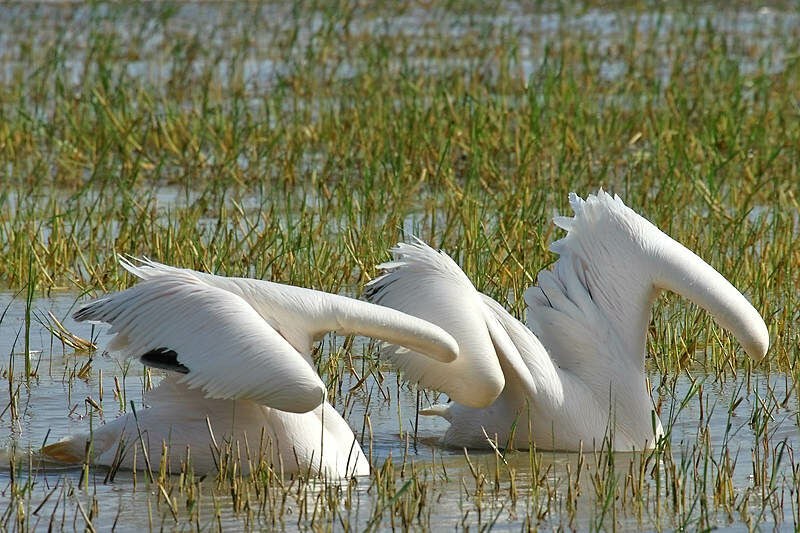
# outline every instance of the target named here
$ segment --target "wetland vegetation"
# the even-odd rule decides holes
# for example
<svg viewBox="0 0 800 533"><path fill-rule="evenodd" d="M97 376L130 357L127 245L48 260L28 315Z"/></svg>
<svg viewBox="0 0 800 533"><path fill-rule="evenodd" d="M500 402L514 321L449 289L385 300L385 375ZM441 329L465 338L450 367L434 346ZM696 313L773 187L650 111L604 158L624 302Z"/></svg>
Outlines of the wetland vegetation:
<svg viewBox="0 0 800 533"><path fill-rule="evenodd" d="M7 450L0 473L0 527L7 529L245 529L378 530L389 529L800 529L800 409L798 405L800 258L800 20L796 5L597 3L415 3L277 3L5 4L0 7L0 370L0 440ZM436 396L409 385L377 358L377 347L360 339L326 337L314 354L333 403L350 423L374 466L371 477L343 482L284 478L267 467L244 475L233 465L205 478L152 465L149 472L115 472L89 466L66 468L37 462L31 452L68 434L142 406L142 395L162 374L117 362L79 339L103 343L103 332L68 318L77 302L133 283L116 262L117 251L224 275L243 275L358 296L393 244L412 233L452 254L476 286L523 317L522 293L555 258L547 246L560 235L550 218L569 212L567 193L591 193L601 186L620 195L628 205L697 253L747 295L768 324L772 346L765 362L755 366L706 313L671 294L657 300L648 340L649 380L667 435L653 452L639 454L525 452L467 453L437 447L444 423L414 414ZM221 450L223 460L243 451Z"/></svg>

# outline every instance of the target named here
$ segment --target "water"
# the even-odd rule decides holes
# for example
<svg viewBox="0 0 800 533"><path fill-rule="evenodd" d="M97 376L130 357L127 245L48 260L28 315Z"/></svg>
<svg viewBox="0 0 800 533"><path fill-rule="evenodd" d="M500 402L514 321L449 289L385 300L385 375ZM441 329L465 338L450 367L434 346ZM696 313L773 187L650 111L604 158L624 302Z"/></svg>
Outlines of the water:
<svg viewBox="0 0 800 533"><path fill-rule="evenodd" d="M37 19L37 32L32 44L42 54L52 45L69 43L71 56L59 58L63 80L78 90L84 77L97 75L98 65L86 60L86 55L100 37L129 44L132 58L121 62L123 76L155 87L188 74L195 77L209 69L223 84L244 80L248 90L258 93L275 87L280 80L291 76L297 66L316 69L324 79L347 80L371 68L368 60L356 57L339 57L313 65L306 64L302 55L327 31L339 36L358 35L371 39L406 39L410 44L405 56L390 59L391 70L400 72L409 67L431 74L443 74L478 68L488 76L496 76L495 65L476 65L458 52L441 56L436 45L443 40L442 32L451 40L479 39L487 45L501 45L513 38L518 44L519 76L525 81L538 72L548 50L559 47L563 35L570 35L591 50L610 52L630 45L632 34L651 42L656 59L655 72L662 85L668 83L677 53L669 44L673 33L687 27L711 28L730 50L729 58L745 73L781 73L794 61L791 46L800 28L800 15L792 10L764 8L758 10L722 8L712 4L700 5L681 13L599 8L567 10L546 6L510 2L503 5L502 12L461 12L457 10L412 6L400 13L349 17L346 24L331 24L330 14L321 9L302 13L303 21L288 47L282 40L298 20L292 5L260 5L257 9L247 4L181 4L170 9L159 5L130 7L105 5L16 4L0 7L0 25L11 28L15 20ZM32 76L29 51L16 45L14 31L0 33L0 85L20 76ZM171 43L188 36L200 36L221 50L236 52L218 58L201 55L183 66L183 54L172 54ZM617 82L629 73L623 61L612 58L600 64L600 77ZM234 48L244 35L249 45L239 51ZM695 45L700 53L706 43L700 39ZM435 58L425 57L431 49L438 51ZM260 31L251 30L254 21ZM760 59L769 55L766 65ZM132 19L120 24L119 18Z"/></svg>
<svg viewBox="0 0 800 533"><path fill-rule="evenodd" d="M663 395L661 418L670 434L673 463L687 468L683 480L689 499L711 488L699 488L698 468L710 470L726 456L736 459L731 476L734 494L756 515L763 509L757 477L762 464L768 465L769 482L781 493L784 525L792 522L793 461L790 451L799 445L797 402L792 381L787 376L740 372L736 378L717 379L713 376L684 374L654 391L656 404ZM135 362L123 373L124 364L102 352L95 352L89 373L77 376L89 357L62 346L42 325L33 322L31 329L32 366L38 370L29 385L17 378L13 388L19 387L18 418L12 420L6 392L0 403L0 444L23 459L17 478L27 478L26 453L69 434L120 416L120 401L113 396L115 375L120 381L126 400L142 407L142 394L148 380L141 366ZM437 495L431 524L452 527L460 522L473 504L476 482L463 451L439 448L438 439L448 425L442 418L416 417L417 394L389 370L383 370L380 378L373 373L351 399L344 415L377 468L391 457L398 470L405 461L409 472L412 464ZM113 483L104 484L105 468L92 470L89 493L78 488L81 469L44 465L35 477L27 516L42 527L52 519L60 527L68 527L76 519L82 524L76 502L80 500L88 513L91 493L101 504L93 526L104 529L116 523L118 530L139 530L146 518L154 528L175 526L167 507L152 508L157 495L142 473L119 472ZM541 505L541 491L553 491L540 526L548 528L566 522L569 476L578 470L579 454L544 452L534 480L528 452L506 452L504 466L493 453L472 451L468 458L492 485L496 465L500 464L500 486L507 490L510 470L514 470L520 500L512 506L507 496L491 498L484 504L486 516L496 516L495 528L518 530L524 517ZM8 308L0 325L0 354L5 354L0 369L5 377L12 362L17 375L23 368L25 300L10 293L0 293L0 309ZM51 311L74 334L104 343L103 328L74 322L68 317L76 306L77 295L66 293L34 300L33 309L40 317ZM603 455L586 454L580 508L572 520L576 527L597 526L597 488L588 473L610 468ZM201 522L242 527L242 516L235 513L229 494L217 494L215 506L208 497L215 483L206 480L206 499L197 512ZM369 478L357 480L353 496L360 504L347 510L349 522L365 526L378 502ZM642 454L616 453L611 468L622 485L633 466L645 460ZM374 352L374 345L358 339L352 349L355 370L362 372L360 354ZM710 513L712 525L745 527L718 510ZM638 519L627 512L616 517L620 529L639 529ZM314 503L315 491L287 504L297 513L300 505ZM324 352L341 348L342 338L327 337L323 342ZM0 487L9 485L12 475L7 462L0 472ZM297 528L297 514L284 514L282 527ZM101 417L93 413L85 398L90 397L104 407ZM757 430L759 418L768 418L767 441ZM681 407L682 401L697 384L703 384L702 395L695 394ZM420 405L426 406L437 398L430 392L422 393ZM669 528L675 525L667 512L658 521ZM663 458L649 463L647 468L668 467ZM344 392L356 382L350 375L344 379ZM154 370L150 379L156 385L162 374ZM369 412L372 438L363 418ZM62 517L64 498L69 503L66 518ZM659 383L660 376L650 373L650 382ZM102 369L103 397L100 403L100 373ZM37 515L29 514L44 501ZM770 516L764 515L761 522L771 523ZM344 407L340 397L337 407L341 412ZM8 497L0 490L0 503ZM143 512L150 505L150 518Z"/></svg>

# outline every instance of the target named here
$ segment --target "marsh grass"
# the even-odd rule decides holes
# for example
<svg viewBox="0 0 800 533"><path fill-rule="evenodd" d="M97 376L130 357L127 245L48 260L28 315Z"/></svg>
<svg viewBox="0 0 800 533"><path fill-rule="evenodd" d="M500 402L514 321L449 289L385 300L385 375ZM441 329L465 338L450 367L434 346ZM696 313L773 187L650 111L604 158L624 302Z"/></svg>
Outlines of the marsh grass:
<svg viewBox="0 0 800 533"><path fill-rule="evenodd" d="M462 456L436 450L430 462L415 455L417 421L396 401L402 393L417 395L377 361L371 346L327 340L315 357L340 412L364 407L363 422L354 428L375 469L369 481L331 484L316 480L286 480L264 465L248 476L227 469L214 480L150 465L153 478L132 473L139 523L145 514L150 528L294 527L313 530L410 529L443 524L472 529L513 522L523 528L566 527L613 529L624 523L650 528L706 528L721 524L800 524L799 473L790 444L769 432L777 413L797 419L798 298L800 254L799 158L800 22L788 5L763 12L749 6L659 6L626 3L613 7L504 4L367 5L316 2L309 4L169 4L7 5L0 8L0 23L7 33L0 62L0 280L25 302L24 329L1 323L0 335L19 337L5 367L11 424L18 424L20 394L39 383L30 344L35 298L67 291L80 297L123 288L134 281L115 262L119 252L226 275L246 275L356 296L394 243L412 233L449 252L477 286L523 316L522 293L554 258L546 247L560 235L549 219L568 212L567 193L587 194L603 186L709 262L749 297L771 327L770 361L756 369L706 314L671 295L658 299L648 340L650 374L668 432L682 409L698 409L701 421L685 439L668 438L654 452L638 456L594 453L566 458L539 451ZM12 453L1 525L18 530L134 523L123 505L109 512L103 480L124 474L85 466L81 477L52 478L20 452ZM113 372L83 407L93 420L129 409L127 367ZM372 456L372 415L394 399L401 453L380 460ZM64 382L96 376L90 358L52 367L46 373L63 373ZM708 407L746 418L712 438ZM753 430L751 450L731 449L728 432ZM752 478L738 478L742 454L751 454ZM52 319L61 353L71 338ZM770 390L752 389L774 373ZM732 396L727 407L718 401L720 390ZM693 383L679 391L676 375Z"/></svg>

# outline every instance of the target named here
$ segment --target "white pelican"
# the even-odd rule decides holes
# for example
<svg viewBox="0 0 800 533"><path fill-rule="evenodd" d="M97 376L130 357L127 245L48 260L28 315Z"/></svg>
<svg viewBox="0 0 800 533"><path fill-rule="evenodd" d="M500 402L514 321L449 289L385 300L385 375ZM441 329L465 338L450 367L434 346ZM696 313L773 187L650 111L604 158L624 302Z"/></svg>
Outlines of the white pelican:
<svg viewBox="0 0 800 533"><path fill-rule="evenodd" d="M531 441L539 448L559 450L600 449L608 435L615 451L652 448L663 432L647 388L644 367L647 328L654 299L661 290L672 290L705 308L721 326L735 335L753 360L763 359L770 343L765 323L746 298L712 267L615 198L602 191L585 200L570 194L574 217L558 217L553 221L568 234L550 246L560 256L551 270L539 272L537 285L525 291L528 329L491 298L478 292L455 262L443 252L438 253L420 241L393 247L394 260L380 266L386 273L367 284L367 299L431 321L452 334L460 346L457 360L447 364L421 359L406 351L388 348L387 354L413 381L448 394L453 402L434 405L422 413L441 416L451 422L442 443L455 447L488 447L487 436L497 437L497 446L527 447Z"/></svg>
<svg viewBox="0 0 800 533"><path fill-rule="evenodd" d="M338 295L260 280L222 277L145 261L138 267L121 258L123 267L143 280L131 288L91 301L76 312L73 318L110 324L113 336L108 347L126 357L137 357L146 365L172 371L146 398L151 407L127 414L92 431L93 463L109 466L116 463L125 468L137 467L147 468L142 448L146 449L151 467L159 468L163 443L168 444L168 460L172 471L178 471L189 446L191 463L197 473L215 469L217 449L230 441L244 468L261 456L279 473L308 473L334 477L369 474L369 464L347 423L326 400L326 386L315 372L310 355L314 341L329 331L370 336L401 345L444 364L457 356L456 340L435 325L397 311ZM83 462L90 437L88 431L42 448L45 456L65 462Z"/></svg>

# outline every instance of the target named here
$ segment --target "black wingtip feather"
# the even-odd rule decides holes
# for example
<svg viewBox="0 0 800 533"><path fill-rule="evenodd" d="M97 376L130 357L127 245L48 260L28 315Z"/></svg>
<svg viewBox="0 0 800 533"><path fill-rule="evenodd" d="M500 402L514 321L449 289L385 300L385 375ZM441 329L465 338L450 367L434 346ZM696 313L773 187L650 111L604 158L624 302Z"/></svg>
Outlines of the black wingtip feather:
<svg viewBox="0 0 800 533"><path fill-rule="evenodd" d="M99 311L108 300L108 297L104 297L92 301L83 306L73 314L73 319L77 321L93 320L96 319Z"/></svg>
<svg viewBox="0 0 800 533"><path fill-rule="evenodd" d="M73 315L73 319L77 321L83 321L87 319L90 311L90 306L88 305L83 307L76 311Z"/></svg>
<svg viewBox="0 0 800 533"><path fill-rule="evenodd" d="M139 357L140 361L146 366L185 374L189 374L189 368L179 362L177 358L177 353L173 350L163 347L151 350Z"/></svg>

